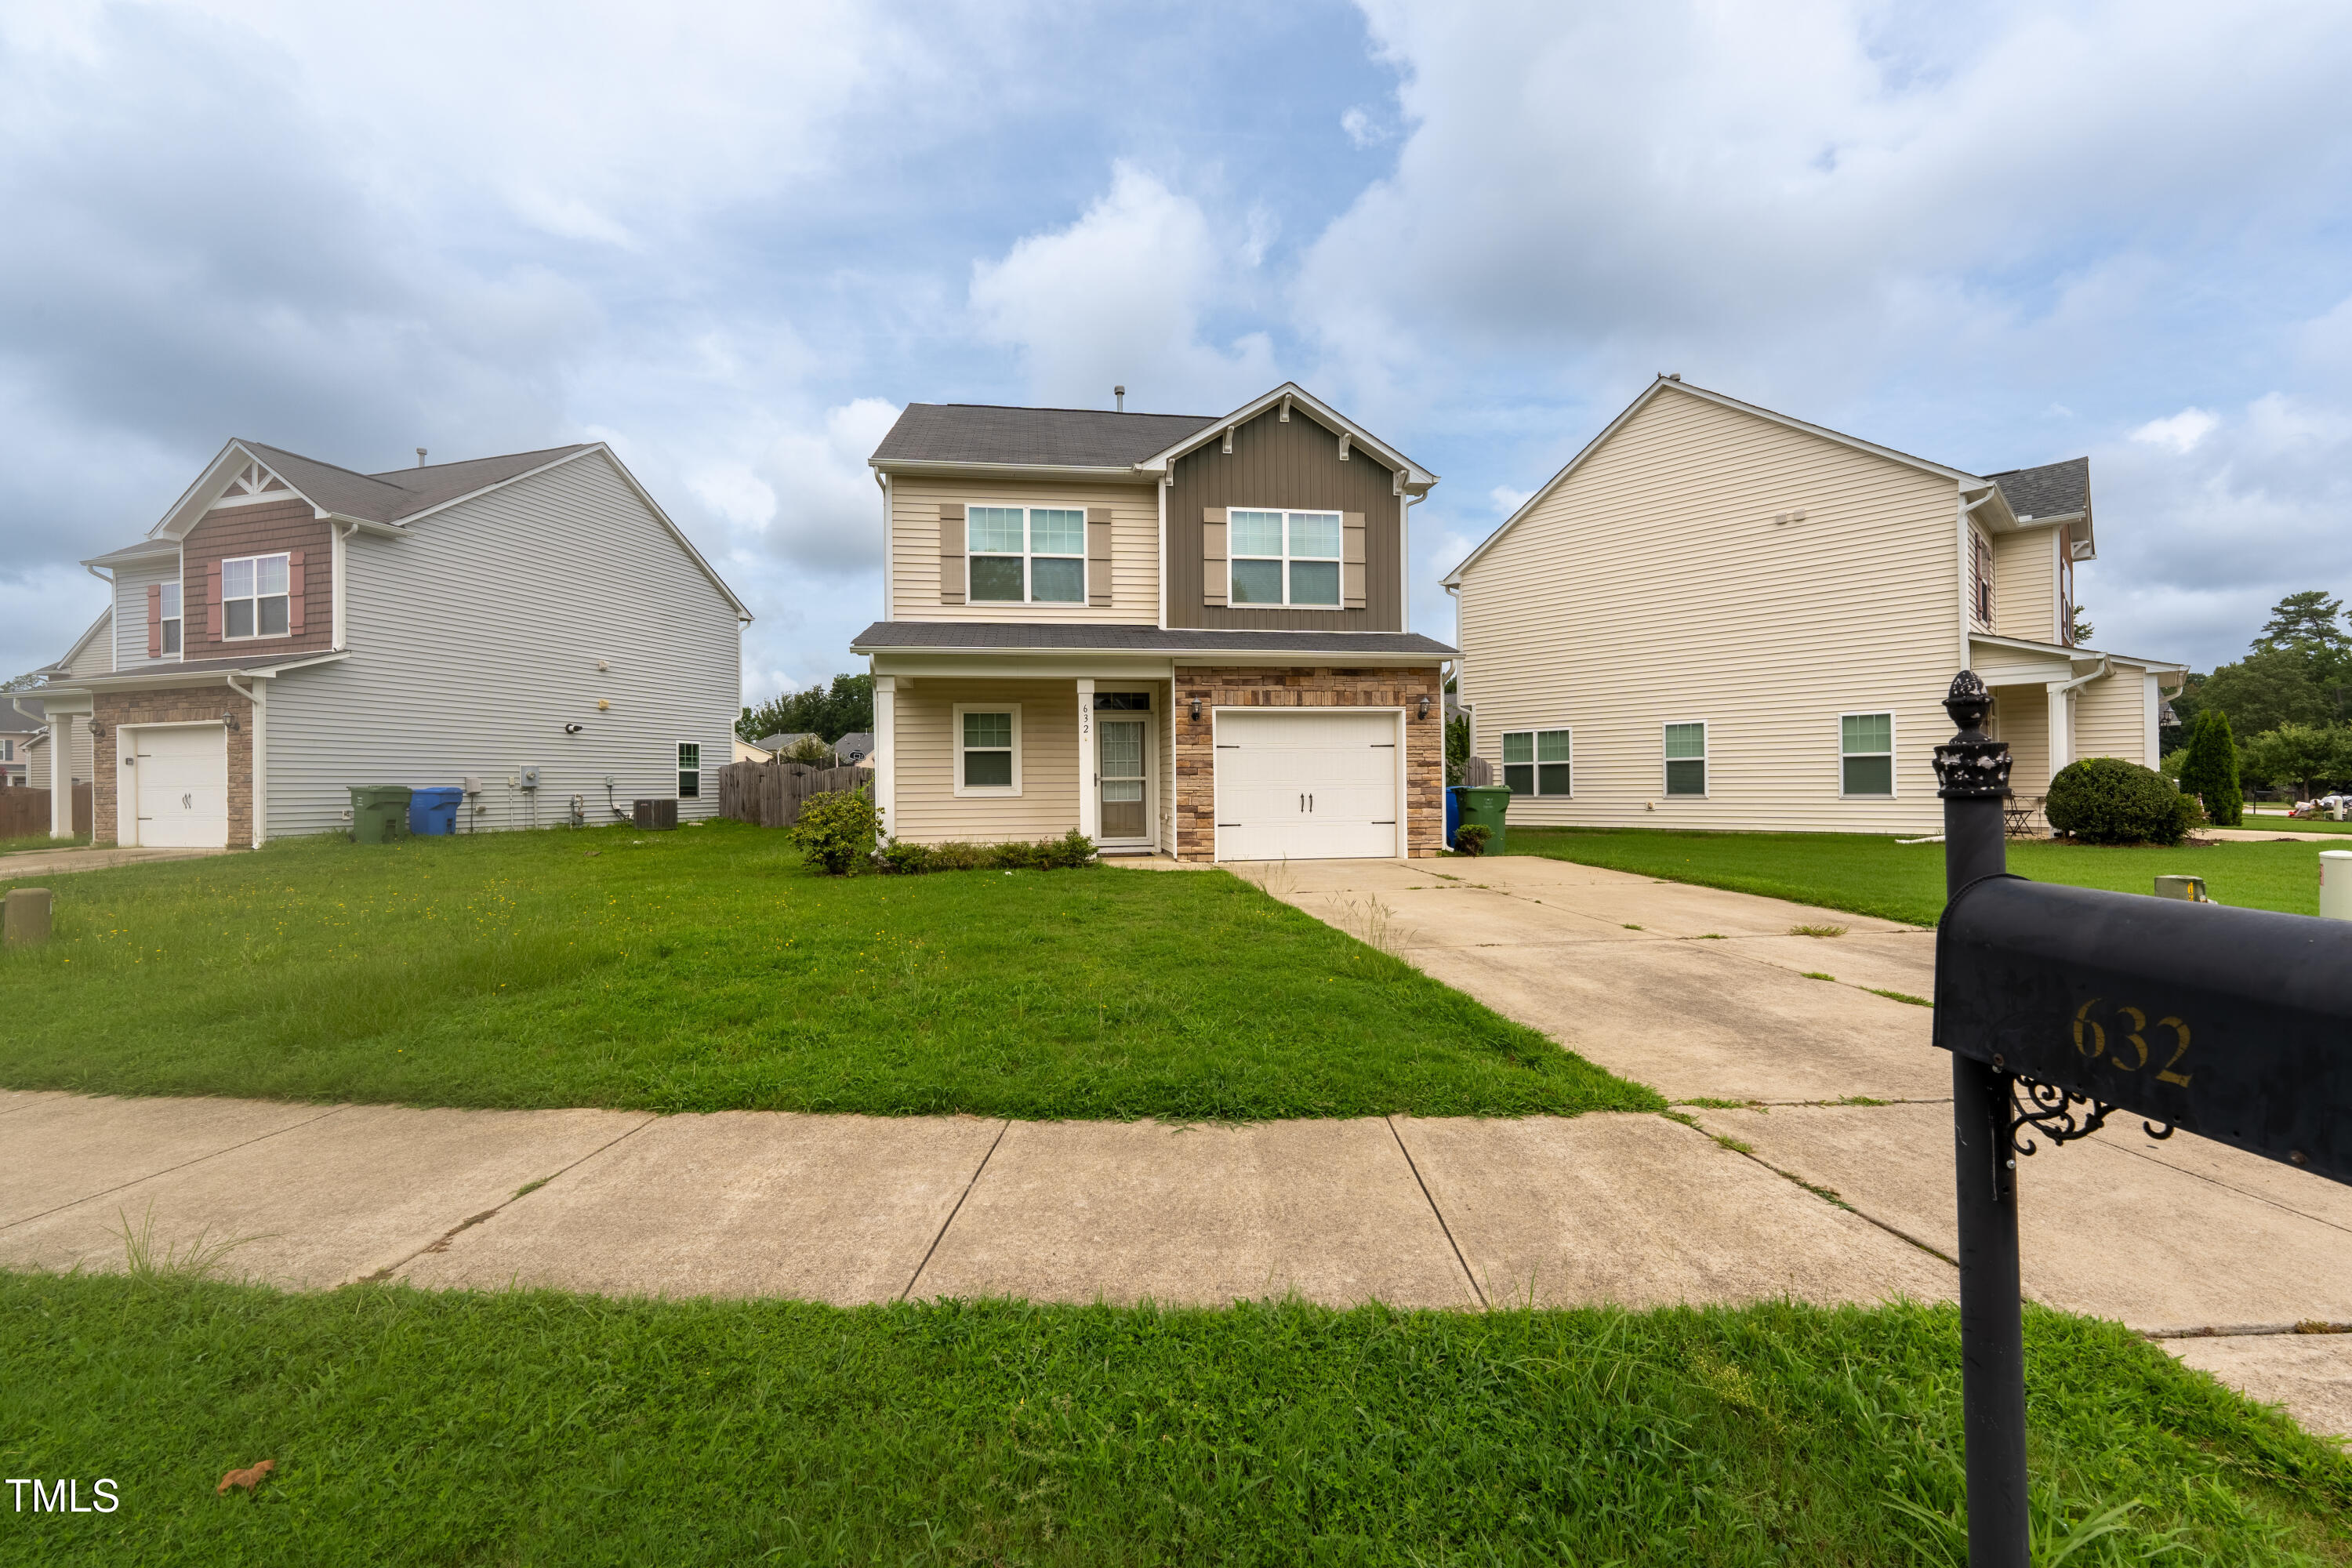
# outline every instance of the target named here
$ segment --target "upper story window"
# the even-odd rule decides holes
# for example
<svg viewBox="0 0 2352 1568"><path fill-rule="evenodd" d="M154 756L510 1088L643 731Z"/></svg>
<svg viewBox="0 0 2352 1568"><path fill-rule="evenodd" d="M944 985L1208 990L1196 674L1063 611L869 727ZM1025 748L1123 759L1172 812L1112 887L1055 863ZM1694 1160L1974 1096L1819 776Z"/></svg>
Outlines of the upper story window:
<svg viewBox="0 0 2352 1568"><path fill-rule="evenodd" d="M1977 622L1990 628L1992 623L1993 590L1993 565L1991 547L1984 535L1971 529L1969 534L1971 549L1969 613Z"/></svg>
<svg viewBox="0 0 2352 1568"><path fill-rule="evenodd" d="M1340 606L1342 518L1339 512L1265 510L1233 509L1229 510L1230 604L1236 605L1337 608Z"/></svg>
<svg viewBox="0 0 2352 1568"><path fill-rule="evenodd" d="M0 763L12 763L16 762L16 741L8 738L0 738Z"/></svg>
<svg viewBox="0 0 2352 1568"><path fill-rule="evenodd" d="M974 506L967 508L968 597L971 602L1081 604L1087 601L1086 512L1080 508Z"/></svg>
<svg viewBox="0 0 2352 1568"><path fill-rule="evenodd" d="M279 554L223 560L220 565L224 636L229 639L282 636L289 634L289 555Z"/></svg>
<svg viewBox="0 0 2352 1568"><path fill-rule="evenodd" d="M158 595L159 652L165 656L177 656L183 652L183 587L179 582L162 584Z"/></svg>

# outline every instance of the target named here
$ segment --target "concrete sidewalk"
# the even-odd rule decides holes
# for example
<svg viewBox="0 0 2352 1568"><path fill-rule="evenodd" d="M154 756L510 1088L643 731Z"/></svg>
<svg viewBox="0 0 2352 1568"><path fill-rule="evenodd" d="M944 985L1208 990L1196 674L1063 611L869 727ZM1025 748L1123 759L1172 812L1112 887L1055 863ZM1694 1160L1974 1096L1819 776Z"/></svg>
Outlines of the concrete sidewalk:
<svg viewBox="0 0 2352 1568"><path fill-rule="evenodd" d="M1931 1009L1886 995L1933 998L1933 933L1891 922L1536 857L1472 859L1267 865L1236 868L1276 895L1392 952L1622 1076L1654 1085L1750 1162L1946 1258L1956 1249L1948 1060L1931 1046ZM2352 1436L2352 1333L2294 1334L2296 1324L2352 1327L2352 1189L2183 1133L2158 1142L2121 1116L2095 1138L2021 1162L2023 1276L2029 1297L2053 1306L2121 1320L2255 1395L2288 1405L2309 1428Z"/></svg>
<svg viewBox="0 0 2352 1568"><path fill-rule="evenodd" d="M0 882L23 885L38 879L126 865L219 856L236 852L219 848L160 848L100 846L28 850L0 857Z"/></svg>

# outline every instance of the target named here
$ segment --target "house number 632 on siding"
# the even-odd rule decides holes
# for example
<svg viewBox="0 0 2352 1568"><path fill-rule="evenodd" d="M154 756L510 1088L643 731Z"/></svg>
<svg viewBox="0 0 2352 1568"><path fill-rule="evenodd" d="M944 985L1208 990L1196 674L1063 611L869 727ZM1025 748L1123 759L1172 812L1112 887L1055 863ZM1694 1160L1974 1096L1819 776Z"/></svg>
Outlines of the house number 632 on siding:
<svg viewBox="0 0 2352 1568"><path fill-rule="evenodd" d="M2124 1035L2108 1059L2118 1071L2133 1072L2147 1067L2152 1054L2143 1033L2150 1027L2146 1013L2137 1008L2126 1005L2114 1009L2118 1020L2128 1017L2132 1031ZM2095 997L2083 1005L2074 1016L2072 1032L2075 1047L2084 1058L2095 1060L2108 1053L2108 1030L2103 1023L2088 1016L2103 999ZM2180 1018L2168 1016L2157 1021L2155 1029L2172 1031L2178 1043L2156 1076L2158 1081L2188 1088L2191 1076L2176 1070L2190 1047L2190 1029ZM2129 1047L2136 1059L2125 1061L2126 1047Z"/></svg>

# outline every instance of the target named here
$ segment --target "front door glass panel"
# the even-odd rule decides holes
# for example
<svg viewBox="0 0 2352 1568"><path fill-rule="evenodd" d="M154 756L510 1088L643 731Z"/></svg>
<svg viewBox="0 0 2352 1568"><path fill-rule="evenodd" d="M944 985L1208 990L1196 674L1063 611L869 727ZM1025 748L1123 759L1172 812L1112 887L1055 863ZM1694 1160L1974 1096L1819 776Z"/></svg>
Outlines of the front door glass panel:
<svg viewBox="0 0 2352 1568"><path fill-rule="evenodd" d="M1100 796L1100 837L1106 842L1145 839L1149 837L1146 793L1146 722L1140 720L1103 718L1097 721L1098 770Z"/></svg>

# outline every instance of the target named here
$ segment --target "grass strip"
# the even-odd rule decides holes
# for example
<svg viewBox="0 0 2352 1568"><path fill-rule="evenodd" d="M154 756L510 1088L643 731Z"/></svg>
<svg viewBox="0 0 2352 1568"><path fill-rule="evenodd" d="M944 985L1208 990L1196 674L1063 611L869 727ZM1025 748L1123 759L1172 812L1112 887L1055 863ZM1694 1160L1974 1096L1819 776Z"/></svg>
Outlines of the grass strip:
<svg viewBox="0 0 2352 1568"><path fill-rule="evenodd" d="M1963 1490L1956 1314L1948 1308L1413 1312L1268 1304L1181 1311L975 1302L845 1310L805 1304L618 1301L542 1293L431 1295L392 1286L297 1296L193 1279L0 1276L0 1458L9 1475L115 1479L122 1505L113 1514L0 1516L10 1560L47 1563L1958 1563ZM2030 1309L2026 1321L2037 1561L2210 1562L2255 1565L2347 1562L2352 1462L2115 1325ZM268 1458L278 1467L251 1496L214 1494L223 1472Z"/></svg>
<svg viewBox="0 0 2352 1568"><path fill-rule="evenodd" d="M58 886L52 942L1 956L12 1021L0 1034L0 1086L103 1093L229 1095L471 1107L604 1107L1234 1121L1289 1117L1562 1114L1664 1103L1401 962L1221 872L1156 873L1107 868L830 879L810 871L774 832L726 823L664 834L617 828L415 839L383 847L303 839L250 854L87 871Z"/></svg>
<svg viewBox="0 0 2352 1568"><path fill-rule="evenodd" d="M1944 905L1944 857L1941 844L1900 844L1891 837L1862 835L1705 833L1644 829L1512 828L1510 853L1540 856L1926 926L1934 925ZM2029 879L2072 886L2151 895L2155 876L2172 874L2203 875L2211 897L2221 903L2316 916L2319 853L2329 846L2314 842L2229 842L2174 848L2104 847L2027 840L2008 846L2008 868Z"/></svg>

